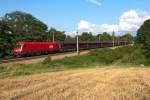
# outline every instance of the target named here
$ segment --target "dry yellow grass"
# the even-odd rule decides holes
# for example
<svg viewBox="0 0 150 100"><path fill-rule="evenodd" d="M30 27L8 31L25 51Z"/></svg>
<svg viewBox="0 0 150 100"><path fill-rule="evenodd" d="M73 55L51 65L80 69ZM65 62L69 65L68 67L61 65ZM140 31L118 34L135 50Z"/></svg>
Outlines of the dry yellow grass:
<svg viewBox="0 0 150 100"><path fill-rule="evenodd" d="M41 100L39 99L46 100L150 100L150 69L146 68L99 68L95 69L77 70L71 71L55 72L37 75L28 76L11 79L6 79L0 80L0 99L8 99L37 100Z"/></svg>

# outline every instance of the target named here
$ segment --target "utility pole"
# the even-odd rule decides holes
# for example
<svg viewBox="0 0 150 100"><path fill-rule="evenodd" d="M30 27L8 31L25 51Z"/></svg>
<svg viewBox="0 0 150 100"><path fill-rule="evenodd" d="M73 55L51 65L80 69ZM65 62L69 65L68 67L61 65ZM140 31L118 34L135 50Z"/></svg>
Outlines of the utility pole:
<svg viewBox="0 0 150 100"><path fill-rule="evenodd" d="M99 43L101 41L100 38L100 33L99 36Z"/></svg>
<svg viewBox="0 0 150 100"><path fill-rule="evenodd" d="M53 31L52 30L53 38L53 42L55 42L55 35Z"/></svg>
<svg viewBox="0 0 150 100"><path fill-rule="evenodd" d="M112 34L113 38L113 48L115 45L115 34L114 29Z"/></svg>
<svg viewBox="0 0 150 100"><path fill-rule="evenodd" d="M77 44L76 42L77 46L76 44L77 48L77 53L79 56L79 41L78 34L78 30L77 33L77 42L76 40Z"/></svg>
<svg viewBox="0 0 150 100"><path fill-rule="evenodd" d="M99 40L100 46L101 48L101 44L100 33L99 35Z"/></svg>

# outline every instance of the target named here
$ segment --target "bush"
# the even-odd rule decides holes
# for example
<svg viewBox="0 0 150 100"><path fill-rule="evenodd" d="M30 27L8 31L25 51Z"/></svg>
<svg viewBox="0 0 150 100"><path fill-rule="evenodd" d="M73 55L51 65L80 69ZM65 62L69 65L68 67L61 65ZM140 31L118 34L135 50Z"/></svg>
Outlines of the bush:
<svg viewBox="0 0 150 100"><path fill-rule="evenodd" d="M110 64L119 59L122 57L117 51L110 49L99 49L95 50L92 50L90 53L91 56L95 57L95 60L96 58L98 62L104 64Z"/></svg>
<svg viewBox="0 0 150 100"><path fill-rule="evenodd" d="M129 48L133 51L132 52L128 52L128 54L127 54L121 59L121 63L124 63L137 64L135 65L140 64L148 65L148 61L146 57L142 52L142 46L140 45L136 45L132 47Z"/></svg>
<svg viewBox="0 0 150 100"><path fill-rule="evenodd" d="M94 63L93 57L92 59L88 54L83 55L70 57L66 57L62 59L55 60L54 63L55 64L59 63L59 64L64 66L68 68L74 68L83 67L87 67Z"/></svg>
<svg viewBox="0 0 150 100"><path fill-rule="evenodd" d="M98 66L102 65L119 64L130 64L139 65L140 64L144 65L148 65L148 62L145 56L143 55L141 47L143 46L139 45L135 45L133 46L127 46L119 48L114 49L104 48L92 50L91 49L90 53L78 56L69 57L65 57L65 58L52 61L51 60L50 58L46 58L43 62L43 64L47 64L48 66L59 67L74 68L83 67Z"/></svg>
<svg viewBox="0 0 150 100"><path fill-rule="evenodd" d="M51 64L52 62L51 57L48 57L44 59L42 63L45 64Z"/></svg>
<svg viewBox="0 0 150 100"><path fill-rule="evenodd" d="M100 49L92 50L90 53L90 55L94 57L99 63L106 64L119 63L117 62L122 63L138 64L142 64L147 65L148 63L147 59L146 58L144 54L143 56L142 50L142 46L140 45L135 45L133 46L126 46L121 48L111 49L106 48L102 49Z"/></svg>

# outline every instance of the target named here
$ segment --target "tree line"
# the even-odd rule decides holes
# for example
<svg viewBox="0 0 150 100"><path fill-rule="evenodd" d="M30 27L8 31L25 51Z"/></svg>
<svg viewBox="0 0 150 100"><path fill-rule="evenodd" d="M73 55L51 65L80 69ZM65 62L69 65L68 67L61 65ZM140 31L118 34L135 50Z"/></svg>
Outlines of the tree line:
<svg viewBox="0 0 150 100"><path fill-rule="evenodd" d="M43 41L52 41L53 39L53 34L55 37L55 41L72 41L76 40L76 37L73 37L65 34L65 31L60 31L54 28L52 28L48 29L48 26L43 22L36 18L32 15L31 14L19 11L14 11L16 12L7 13L3 16L1 17L0 22L0 57L11 56L12 54L12 50L17 42L22 41L29 41L33 42L38 41L42 42ZM116 41L119 40L123 40L131 42L133 40L133 36L129 33L126 34L122 36L113 36L106 32L98 34L99 35L94 35L90 32L84 32L80 35L79 36L79 40L82 41L112 41L112 40L114 37Z"/></svg>
<svg viewBox="0 0 150 100"><path fill-rule="evenodd" d="M137 32L136 41L135 40L136 44L141 44L142 46L143 51L142 49L143 54L148 58L149 62L150 60L150 18L148 21L147 19L139 29Z"/></svg>

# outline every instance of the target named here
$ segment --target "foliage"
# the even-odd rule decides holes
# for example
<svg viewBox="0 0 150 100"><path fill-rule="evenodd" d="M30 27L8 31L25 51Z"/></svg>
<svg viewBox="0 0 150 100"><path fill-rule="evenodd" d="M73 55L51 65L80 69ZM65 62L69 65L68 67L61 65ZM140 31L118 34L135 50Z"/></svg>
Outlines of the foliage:
<svg viewBox="0 0 150 100"><path fill-rule="evenodd" d="M100 63L107 64L114 64L112 63L116 64L118 63L119 64L126 63L131 64L135 64L139 65L141 64L148 65L148 62L145 56L143 55L142 50L141 48L143 48L139 45L134 45L136 46L131 47L133 46L128 46L120 48L112 49L100 49L94 50L90 52L91 56L94 56L96 60L97 59Z"/></svg>
<svg viewBox="0 0 150 100"><path fill-rule="evenodd" d="M87 33L89 32L84 32L79 36L79 40L84 41L93 41L94 39L94 37L91 32Z"/></svg>
<svg viewBox="0 0 150 100"><path fill-rule="evenodd" d="M96 36L96 40L99 40L103 42L104 41L112 41L114 37L115 42L116 41L129 41L127 42L132 43L134 38L133 37L130 33L127 33L121 36L115 36L115 34L110 35L109 33L105 32L101 34L99 34Z"/></svg>
<svg viewBox="0 0 150 100"><path fill-rule="evenodd" d="M97 65L103 65L120 64L124 64L124 63L128 64L141 65L141 64L148 65L148 62L146 58L142 53L142 48L141 50L142 46L140 45L136 45L134 46L127 46L120 48L113 49L107 48L91 50L90 53L83 55L71 57L67 57L62 59L56 60L52 63L57 63L59 65L71 67L85 67Z"/></svg>
<svg viewBox="0 0 150 100"><path fill-rule="evenodd" d="M66 35L66 37L65 41L76 41L76 38L69 36L71 35Z"/></svg>
<svg viewBox="0 0 150 100"><path fill-rule="evenodd" d="M65 41L66 37L65 33L64 35L65 32L63 31L59 31L54 28L52 28L48 31L49 35L49 40L52 41L53 39L53 35L54 37L54 41L58 41L57 42L61 41Z"/></svg>
<svg viewBox="0 0 150 100"><path fill-rule="evenodd" d="M48 57L44 59L42 63L45 64L50 64L52 62L51 57Z"/></svg>
<svg viewBox="0 0 150 100"><path fill-rule="evenodd" d="M117 40L124 41L129 41L127 42L132 43L134 38L133 37L130 33L127 33L117 38Z"/></svg>
<svg viewBox="0 0 150 100"><path fill-rule="evenodd" d="M109 33L105 32L101 34L99 34L96 36L98 41L99 40L102 42L107 41L111 41L112 39L112 37Z"/></svg>
<svg viewBox="0 0 150 100"><path fill-rule="evenodd" d="M84 55L70 57L66 57L62 59L55 60L54 63L56 63L56 65L58 65L62 67L71 68L86 68L96 64L97 63L93 63L95 59L91 57L89 56L91 55L86 54Z"/></svg>
<svg viewBox="0 0 150 100"><path fill-rule="evenodd" d="M12 47L14 46L14 34L11 33L11 28L10 30L9 23L6 21L0 20L0 57L4 57L6 55L10 55Z"/></svg>
<svg viewBox="0 0 150 100"><path fill-rule="evenodd" d="M128 48L130 47L125 48L125 50L120 50L120 49L117 51L121 53L125 55L120 59L120 63L125 63L137 65L149 65L148 61L145 55L143 55L142 50L142 46L140 45L135 45L135 46Z"/></svg>
<svg viewBox="0 0 150 100"><path fill-rule="evenodd" d="M12 34L16 35L15 36L15 40L16 42L21 41L43 41L47 40L47 29L48 29L46 24L45 24L36 18L34 17L30 14L18 11L16 11L14 12L5 14L2 18L2 20L7 21L5 22L9 22L8 26L9 26L11 30L10 30Z"/></svg>
<svg viewBox="0 0 150 100"><path fill-rule="evenodd" d="M136 43L139 43L143 45L143 50L144 54L149 58L150 61L150 20L145 21L144 23L140 28L137 33Z"/></svg>
<svg viewBox="0 0 150 100"><path fill-rule="evenodd" d="M90 55L91 53L91 56L93 56L97 59L99 63L106 64L112 64L112 63L120 58L120 55L116 54L118 53L111 49L100 49L102 50L98 50L94 51L95 50L91 51Z"/></svg>

